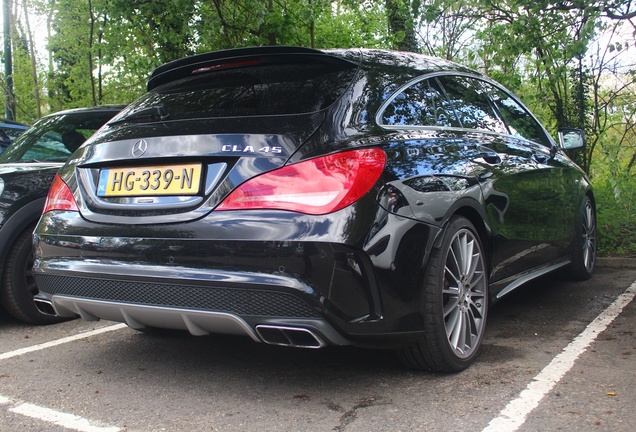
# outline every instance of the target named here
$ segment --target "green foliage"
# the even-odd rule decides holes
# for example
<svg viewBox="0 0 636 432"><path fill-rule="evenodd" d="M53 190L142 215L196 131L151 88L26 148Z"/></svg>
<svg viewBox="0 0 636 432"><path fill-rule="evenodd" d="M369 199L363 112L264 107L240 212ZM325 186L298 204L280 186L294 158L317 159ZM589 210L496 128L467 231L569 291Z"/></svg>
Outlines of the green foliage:
<svg viewBox="0 0 636 432"><path fill-rule="evenodd" d="M88 7L80 7L77 2L70 0L61 0L56 3L56 16L53 26L55 32L49 41L49 49L53 52L55 62L58 66L57 70L50 74L49 93L51 100L51 105L54 111L65 108L72 108L93 105L92 95L89 78L91 73L88 61L89 56Z"/></svg>
<svg viewBox="0 0 636 432"><path fill-rule="evenodd" d="M598 225L600 235L598 249L600 255L636 255L636 176L623 173L618 175L612 171L612 162L605 166L599 166L599 173L594 176L595 196L596 196Z"/></svg>
<svg viewBox="0 0 636 432"><path fill-rule="evenodd" d="M388 39L385 14L382 9L371 3L367 3L351 7L340 4L329 13L321 13L316 20L316 48L341 48L354 47L377 48L387 48L391 45Z"/></svg>
<svg viewBox="0 0 636 432"><path fill-rule="evenodd" d="M21 46L17 46L13 51L13 65L14 71L13 78L14 92L16 96L16 104L17 118L26 123L30 124L37 120L36 115L36 102L34 96L33 81L29 56L27 51Z"/></svg>
<svg viewBox="0 0 636 432"><path fill-rule="evenodd" d="M597 128L599 135L591 137L597 145L593 149L591 175L595 188L600 236L599 252L604 255L636 255L636 166L636 97L636 83L630 73L622 78L628 83L627 90L617 94L617 88L608 86L597 93L600 100L612 101L610 109L599 109L595 116L595 123L608 126Z"/></svg>

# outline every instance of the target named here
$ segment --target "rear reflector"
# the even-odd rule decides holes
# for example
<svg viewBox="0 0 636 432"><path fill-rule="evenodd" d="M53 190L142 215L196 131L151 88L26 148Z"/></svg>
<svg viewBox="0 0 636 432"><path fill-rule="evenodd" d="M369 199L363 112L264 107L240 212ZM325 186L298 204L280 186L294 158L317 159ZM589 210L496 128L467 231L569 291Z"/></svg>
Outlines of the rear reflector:
<svg viewBox="0 0 636 432"><path fill-rule="evenodd" d="M43 212L43 214L53 210L70 211L79 211L79 210L73 195L70 189L62 179L56 174L48 193Z"/></svg>
<svg viewBox="0 0 636 432"><path fill-rule="evenodd" d="M375 185L383 171L387 157L382 150L375 148L354 150L317 158L286 166L251 179L241 185L235 190L217 207L216 211L233 210L269 209L286 210L315 215L331 213L341 209L355 202L367 193Z"/></svg>

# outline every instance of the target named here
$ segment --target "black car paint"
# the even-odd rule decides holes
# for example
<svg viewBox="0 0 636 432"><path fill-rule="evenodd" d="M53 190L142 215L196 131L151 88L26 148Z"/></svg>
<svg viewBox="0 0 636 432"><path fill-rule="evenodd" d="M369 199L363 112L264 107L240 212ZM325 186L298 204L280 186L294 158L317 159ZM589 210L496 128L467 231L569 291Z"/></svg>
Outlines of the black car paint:
<svg viewBox="0 0 636 432"><path fill-rule="evenodd" d="M4 180L5 186L4 191L0 198L0 275L2 274L8 251L18 235L29 226L34 226L41 214L48 189L55 174L64 163L33 163L29 164L4 164L0 166L0 177Z"/></svg>
<svg viewBox="0 0 636 432"><path fill-rule="evenodd" d="M573 232L560 226L574 227L581 198L592 190L584 175L552 141L547 147L503 134L471 130L388 130L375 123L376 112L388 97L413 78L429 73L474 74L467 69L447 62L422 60L421 56L370 51L332 51L359 65L358 73L343 97L324 111L311 114L122 124L105 128L90 140L59 173L74 192L81 212L51 212L43 215L35 234L36 271L43 298L51 299L51 292L68 297L87 297L81 287L65 289L62 282L79 277L86 285L105 279L141 288L150 282L192 289L219 289L289 294L309 304L315 316L287 317L240 316L250 325L280 323L314 328L331 343L382 346L402 345L427 326L421 312L422 294L420 285L429 254L437 246L449 217L459 213L474 223L489 252L492 300L516 279L547 267L567 262ZM239 184L260 173L320 155L367 146L383 148L387 156L386 170L377 185L357 203L329 215L310 215L274 210L214 211L215 206ZM101 167L132 165L130 151L138 138L148 142L148 151L133 163L154 164L174 160L228 163L226 174L214 191L189 207L169 210L127 210L126 199L107 209L84 189L77 193L77 173L90 180ZM250 152L237 142L255 140L281 148L281 154ZM556 194L541 172L555 178L569 178L568 189ZM542 208L562 208L562 221L543 217ZM131 291L112 301L118 302L145 303ZM58 306L58 313L75 314ZM85 311L85 319L97 318ZM170 303L158 306L184 307Z"/></svg>

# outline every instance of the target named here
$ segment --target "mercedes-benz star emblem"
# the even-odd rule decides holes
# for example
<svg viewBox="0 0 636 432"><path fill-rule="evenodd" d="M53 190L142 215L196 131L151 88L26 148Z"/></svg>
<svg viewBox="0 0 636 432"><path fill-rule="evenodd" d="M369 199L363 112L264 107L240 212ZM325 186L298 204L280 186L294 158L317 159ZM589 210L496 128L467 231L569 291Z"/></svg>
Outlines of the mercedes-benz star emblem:
<svg viewBox="0 0 636 432"><path fill-rule="evenodd" d="M141 157L146 151L148 146L148 145L146 141L142 139L138 141L133 145L132 150L132 155L137 158Z"/></svg>

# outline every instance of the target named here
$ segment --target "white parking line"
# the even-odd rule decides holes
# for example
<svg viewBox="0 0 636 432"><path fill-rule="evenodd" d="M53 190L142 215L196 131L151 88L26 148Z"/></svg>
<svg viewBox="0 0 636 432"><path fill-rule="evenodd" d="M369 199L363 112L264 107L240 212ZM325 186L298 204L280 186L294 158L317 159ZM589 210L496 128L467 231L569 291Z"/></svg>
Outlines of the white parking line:
<svg viewBox="0 0 636 432"><path fill-rule="evenodd" d="M493 419L482 432L512 432L519 429L533 410L538 406L540 402L554 387L573 366L577 359L611 323L634 298L636 294L636 281L593 321L557 356L542 370L524 390L501 411L498 417Z"/></svg>
<svg viewBox="0 0 636 432"><path fill-rule="evenodd" d="M89 420L73 414L66 413L24 402L18 402L4 396L0 395L0 405L15 404L8 411L58 425L68 429L72 429L82 432L118 432L123 430L119 427L102 427L93 425ZM0 354L0 360L3 360L67 343L91 337L97 335L125 328L126 324L117 324L86 332L52 341Z"/></svg>
<svg viewBox="0 0 636 432"><path fill-rule="evenodd" d="M114 325L79 334L40 344L4 353L0 354L0 360L4 360L32 352L52 347L66 343L83 339L104 333L121 329L126 327L126 324L117 324Z"/></svg>
<svg viewBox="0 0 636 432"><path fill-rule="evenodd" d="M16 405L8 409L8 411L40 420L70 429L82 432L120 432L123 428L110 426L106 427L96 426L89 420L76 415L66 413L28 403L22 403L0 395L0 405L4 405L14 403Z"/></svg>

